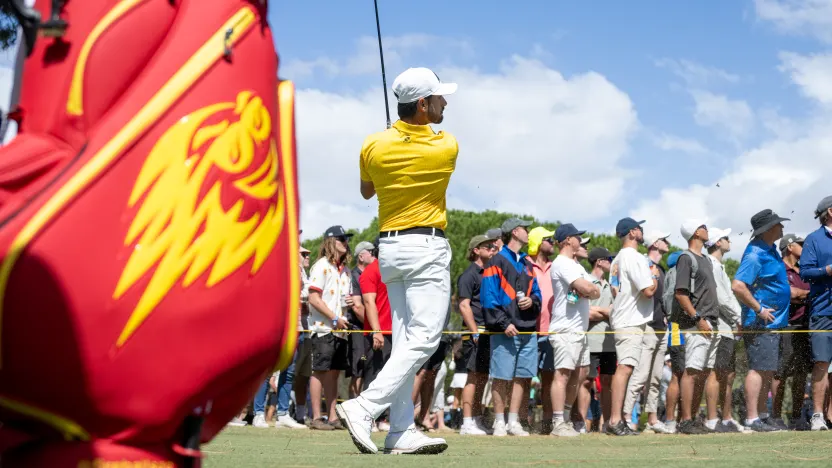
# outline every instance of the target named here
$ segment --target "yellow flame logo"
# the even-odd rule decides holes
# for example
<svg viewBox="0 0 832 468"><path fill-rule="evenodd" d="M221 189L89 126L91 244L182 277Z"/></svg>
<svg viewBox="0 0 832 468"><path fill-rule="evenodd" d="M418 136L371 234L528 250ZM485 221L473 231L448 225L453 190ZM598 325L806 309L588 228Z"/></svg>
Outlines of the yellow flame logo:
<svg viewBox="0 0 832 468"><path fill-rule="evenodd" d="M285 196L278 182L278 154L269 113L260 98L245 90L238 94L236 103L219 103L198 110L178 121L159 139L142 167L129 200L130 208L143 200L128 231L124 245L136 244L114 291L113 299L118 299L156 264L156 268L116 343L121 347L181 278L183 287L188 287L210 268L206 286L212 287L252 259L251 275L257 272L273 249L283 225ZM219 179L207 188L206 179L217 171L240 176L225 187ZM263 214L261 209L250 215L243 214L247 200L271 201ZM265 160L255 169L246 174L263 150L268 151ZM218 119L223 114L235 119Z"/></svg>

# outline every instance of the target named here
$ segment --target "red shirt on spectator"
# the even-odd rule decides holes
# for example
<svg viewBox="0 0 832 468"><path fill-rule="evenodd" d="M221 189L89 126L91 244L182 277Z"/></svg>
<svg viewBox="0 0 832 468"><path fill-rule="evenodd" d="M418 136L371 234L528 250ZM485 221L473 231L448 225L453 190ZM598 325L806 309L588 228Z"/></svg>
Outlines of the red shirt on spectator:
<svg viewBox="0 0 832 468"><path fill-rule="evenodd" d="M392 324L391 313L386 285L382 281L379 268L379 262L376 260L365 268L360 277L359 282L362 294L369 293L376 293L376 298L375 302L378 313L378 318L381 331L388 332L392 332ZM367 331L372 329L366 318L365 313L364 328Z"/></svg>
<svg viewBox="0 0 832 468"><path fill-rule="evenodd" d="M789 317L788 321L789 325L808 325L809 314L807 314L807 304L809 304L808 298L805 300L799 300L793 299L790 306ZM809 284L802 280L799 273L792 267L786 264L787 276L791 287L808 291L811 288Z"/></svg>

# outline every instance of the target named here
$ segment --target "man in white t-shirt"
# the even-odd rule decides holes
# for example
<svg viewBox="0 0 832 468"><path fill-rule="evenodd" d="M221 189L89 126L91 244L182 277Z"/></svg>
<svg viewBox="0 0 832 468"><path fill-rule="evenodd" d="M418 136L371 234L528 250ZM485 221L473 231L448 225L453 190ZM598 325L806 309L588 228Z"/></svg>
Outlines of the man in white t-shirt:
<svg viewBox="0 0 832 468"><path fill-rule="evenodd" d="M553 436L572 437L580 435L574 429L572 423L564 420L564 413L573 403L577 394L578 385L586 378L590 361L589 347L586 334L589 322L589 301L600 297L600 289L576 258L577 254L581 248L581 236L586 231L580 231L571 224L563 224L555 231L555 239L559 246L559 254L553 262L550 270L553 293L553 303L549 328L549 340L553 350L555 373L554 384L551 391L553 414Z"/></svg>
<svg viewBox="0 0 832 468"><path fill-rule="evenodd" d="M638 222L629 217L620 220L616 227L616 235L622 240L622 248L618 253L611 266L611 284L618 289L610 319L610 324L615 333L615 342L618 364L612 383L612 409L607 434L619 436L636 434L623 419L622 415L627 385L634 369L638 364L645 344L647 324L653 320L653 296L657 291L659 274L656 265L650 266L647 258L636 249L644 241L642 225L644 221Z"/></svg>

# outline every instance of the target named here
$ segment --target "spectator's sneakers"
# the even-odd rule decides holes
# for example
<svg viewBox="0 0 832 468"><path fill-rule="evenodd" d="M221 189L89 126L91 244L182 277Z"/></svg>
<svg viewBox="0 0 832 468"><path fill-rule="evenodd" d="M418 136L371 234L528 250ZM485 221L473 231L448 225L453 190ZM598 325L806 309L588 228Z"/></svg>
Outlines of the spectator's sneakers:
<svg viewBox="0 0 832 468"><path fill-rule="evenodd" d="M554 425L551 435L558 437L576 437L580 435L579 432L575 431L571 422L563 421Z"/></svg>
<svg viewBox="0 0 832 468"><path fill-rule="evenodd" d="M256 414L253 419L252 425L257 428L268 428L269 426L265 419L265 415L263 414Z"/></svg>
<svg viewBox="0 0 832 468"><path fill-rule="evenodd" d="M643 432L651 432L659 434L671 434L675 433L675 428L671 430L671 429L666 426L663 422L659 421L655 424L647 423Z"/></svg>
<svg viewBox="0 0 832 468"><path fill-rule="evenodd" d="M326 422L323 418L318 418L320 419L315 419L310 422L309 427L310 429L317 430L329 431L334 430L334 427Z"/></svg>
<svg viewBox="0 0 832 468"><path fill-rule="evenodd" d="M553 423L551 419L548 420L545 420L541 422L541 429L540 434L543 435L550 435L553 429Z"/></svg>
<svg viewBox="0 0 832 468"><path fill-rule="evenodd" d="M630 435L630 429L626 422L625 423L622 419L618 424L614 425L608 425L605 432L608 434L618 436L626 436Z"/></svg>
<svg viewBox="0 0 832 468"><path fill-rule="evenodd" d="M229 421L227 425L229 426L240 427L246 426L246 422L241 419L242 418L236 417Z"/></svg>
<svg viewBox="0 0 832 468"><path fill-rule="evenodd" d="M521 436L525 437L531 435L523 427L519 422L515 422L507 425L507 431L508 435L515 436Z"/></svg>
<svg viewBox="0 0 832 468"><path fill-rule="evenodd" d="M754 432L777 432L780 430L775 427L771 426L767 424L761 419L757 418L750 424L746 426Z"/></svg>
<svg viewBox="0 0 832 468"><path fill-rule="evenodd" d="M489 435L493 435L493 430L486 425L483 419L483 416L478 416L474 418L476 424L479 429L485 432Z"/></svg>
<svg viewBox="0 0 832 468"><path fill-rule="evenodd" d="M672 420L670 421L666 421L663 423L666 428L669 432L667 433L672 434L676 434L677 432L677 424L676 420Z"/></svg>
<svg viewBox="0 0 832 468"><path fill-rule="evenodd" d="M693 435L701 435L710 433L711 431L702 424L698 424L692 420L686 420L677 424L677 428L678 432L682 434Z"/></svg>
<svg viewBox="0 0 832 468"><path fill-rule="evenodd" d="M485 436L489 434L477 425L475 421L470 423L463 423L460 431L460 435L464 436L468 435L469 436Z"/></svg>
<svg viewBox="0 0 832 468"><path fill-rule="evenodd" d="M372 442L371 437L372 427L374 419L370 413L354 400L350 400L340 404L336 404L336 413L348 431L355 445L362 453L369 454L374 454L378 452L378 447Z"/></svg>
<svg viewBox="0 0 832 468"><path fill-rule="evenodd" d="M819 431L828 430L828 428L823 415L817 413L812 416L810 423L812 431Z"/></svg>
<svg viewBox="0 0 832 468"><path fill-rule="evenodd" d="M717 432L713 429L709 428L704 420L698 419L693 423L705 434L709 434Z"/></svg>
<svg viewBox="0 0 832 468"><path fill-rule="evenodd" d="M572 422L574 430L580 434L586 434L587 432L586 425L584 421L579 421L581 422Z"/></svg>
<svg viewBox="0 0 832 468"><path fill-rule="evenodd" d="M389 433L385 441L384 454L439 454L446 450L448 446L445 440L441 438L432 438L419 431L414 424L409 429L402 432L394 433Z"/></svg>
<svg viewBox="0 0 832 468"><path fill-rule="evenodd" d="M278 416L274 426L276 428L301 429L309 429L306 425L299 423L293 418L287 414Z"/></svg>
<svg viewBox="0 0 832 468"><path fill-rule="evenodd" d="M809 422L801 418L802 419L798 419L790 420L787 428L791 431L808 431L812 428Z"/></svg>
<svg viewBox="0 0 832 468"><path fill-rule="evenodd" d="M335 420L327 423L330 425L336 430L345 430L346 428L343 424L339 418Z"/></svg>
<svg viewBox="0 0 832 468"><path fill-rule="evenodd" d="M780 431L788 431L789 429L785 423L782 418L778 418L768 417L763 421L768 425L776 428Z"/></svg>
<svg viewBox="0 0 832 468"><path fill-rule="evenodd" d="M507 427L505 421L499 420L495 420L493 427L493 436L499 437L508 436Z"/></svg>

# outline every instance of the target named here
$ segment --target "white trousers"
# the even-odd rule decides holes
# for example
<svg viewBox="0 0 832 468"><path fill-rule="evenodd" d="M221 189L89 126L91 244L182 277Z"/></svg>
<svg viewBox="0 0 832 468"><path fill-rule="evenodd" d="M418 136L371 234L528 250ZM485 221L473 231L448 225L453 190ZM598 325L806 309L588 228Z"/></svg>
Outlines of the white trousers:
<svg viewBox="0 0 832 468"><path fill-rule="evenodd" d="M630 414L644 387L648 386L647 401L643 412L657 412L659 393L664 364L664 357L667 350L666 337L659 339L653 328L648 325L645 332L641 357L630 378L625 395L625 401L623 409L625 415Z"/></svg>
<svg viewBox="0 0 832 468"><path fill-rule="evenodd" d="M387 287L392 319L392 349L390 358L373 382L362 392L357 401L376 419L386 410L390 409L390 432L400 432L408 429L414 422L414 407L412 393L416 373L437 349L449 311L451 288L450 272L451 250L449 242L444 238L434 236L410 234L392 237L382 237L379 242L379 266L382 279Z"/></svg>

